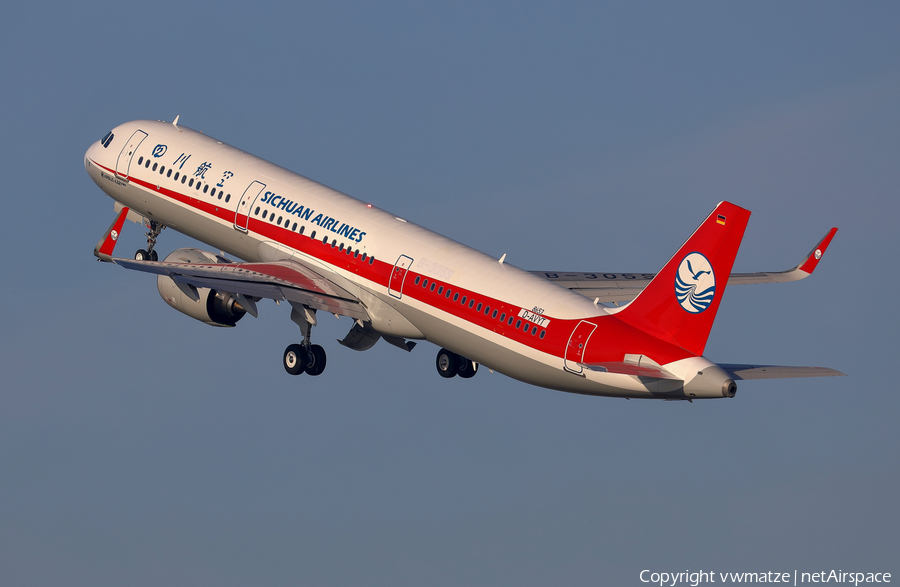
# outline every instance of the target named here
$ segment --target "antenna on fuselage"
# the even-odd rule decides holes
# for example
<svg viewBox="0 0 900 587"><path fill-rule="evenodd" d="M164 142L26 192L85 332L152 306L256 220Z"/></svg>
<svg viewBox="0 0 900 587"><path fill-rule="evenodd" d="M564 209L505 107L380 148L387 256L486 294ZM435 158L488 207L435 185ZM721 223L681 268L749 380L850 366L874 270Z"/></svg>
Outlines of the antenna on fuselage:
<svg viewBox="0 0 900 587"><path fill-rule="evenodd" d="M507 255L504 253L499 260L499 263L502 265L504 262Z"/></svg>
<svg viewBox="0 0 900 587"><path fill-rule="evenodd" d="M172 124L173 124L173 126L181 132L177 125L180 115L176 115L176 117Z"/></svg>

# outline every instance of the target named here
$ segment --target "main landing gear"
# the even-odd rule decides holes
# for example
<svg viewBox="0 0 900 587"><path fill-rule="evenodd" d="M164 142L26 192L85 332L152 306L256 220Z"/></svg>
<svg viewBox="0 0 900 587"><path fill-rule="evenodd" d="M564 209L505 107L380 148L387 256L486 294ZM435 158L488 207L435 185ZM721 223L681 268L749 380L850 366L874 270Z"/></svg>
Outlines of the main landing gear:
<svg viewBox="0 0 900 587"><path fill-rule="evenodd" d="M292 309L291 318L300 328L304 338L302 343L289 345L286 349L283 356L283 365L287 373L294 375L298 375L304 372L313 376L318 376L324 371L327 358L324 349L319 345L311 344L311 329L316 323L315 310L303 305L291 302Z"/></svg>
<svg viewBox="0 0 900 587"><path fill-rule="evenodd" d="M305 372L310 375L315 376L319 375L324 371L326 364L326 354L323 348L319 345L290 344L286 349L283 356L283 365L287 373L294 375L298 375Z"/></svg>
<svg viewBox="0 0 900 587"><path fill-rule="evenodd" d="M438 373L445 378L451 378L457 375L463 378L470 378L474 376L477 371L478 364L468 359L443 348L438 353L436 359L436 365Z"/></svg>
<svg viewBox="0 0 900 587"><path fill-rule="evenodd" d="M139 249L135 254L134 259L140 261L144 260L153 261L158 261L158 254L154 249L158 236L165 227L164 225L154 220L149 220L148 223L149 232L146 233L148 245L148 249Z"/></svg>

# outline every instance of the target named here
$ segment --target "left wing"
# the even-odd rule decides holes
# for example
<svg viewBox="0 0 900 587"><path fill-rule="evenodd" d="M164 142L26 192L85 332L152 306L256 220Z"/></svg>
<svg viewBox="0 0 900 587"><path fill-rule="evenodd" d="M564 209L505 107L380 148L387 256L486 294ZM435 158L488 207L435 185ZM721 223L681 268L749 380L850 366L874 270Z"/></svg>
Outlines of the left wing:
<svg viewBox="0 0 900 587"><path fill-rule="evenodd" d="M628 302L634 299L655 276L655 273L601 273L532 271L530 272L591 299L597 299L601 302L613 303ZM729 275L728 285L736 285L762 283L776 283L794 281L806 278L813 272L838 229L836 227L831 229L796 267L785 271L773 272L733 273Z"/></svg>
<svg viewBox="0 0 900 587"><path fill-rule="evenodd" d="M306 266L294 261L286 260L257 263L234 263L210 264L140 261L111 257L111 262L129 269L170 277L178 284L196 287L204 287L252 298L267 298L297 303L338 315L365 321L371 320L364 307L354 295Z"/></svg>

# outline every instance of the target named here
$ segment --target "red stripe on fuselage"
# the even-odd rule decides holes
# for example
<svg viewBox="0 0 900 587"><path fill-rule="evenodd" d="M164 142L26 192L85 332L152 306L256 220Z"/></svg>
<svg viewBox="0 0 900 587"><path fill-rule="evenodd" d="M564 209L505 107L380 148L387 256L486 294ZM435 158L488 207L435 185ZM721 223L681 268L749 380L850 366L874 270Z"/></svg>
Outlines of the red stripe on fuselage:
<svg viewBox="0 0 900 587"><path fill-rule="evenodd" d="M531 334L533 323L525 321L530 325L527 331L515 327L521 307L434 279L424 274L408 271L402 293L432 308L448 313L473 325L489 330L509 339L562 360L568 340L573 330L582 319L563 319L545 316L551 323L546 329L539 327L536 335ZM583 360L589 363L623 360L625 353L645 354L662 364L695 355L675 346L667 343L623 322L613 315L587 317L583 319L597 325L598 329L592 336ZM328 264L351 272L387 290L393 265L376 258L372 264L329 244L266 221L249 216L247 230L314 257ZM235 212L206 201L130 175L128 179L140 186L215 217L231 225L235 220ZM467 298L466 306L445 296L447 288ZM415 284L416 276L437 284L434 291ZM498 319L501 313L516 317L512 325ZM94 162L99 167L114 174L114 170ZM491 306L491 312L485 316L483 306ZM470 308L467 302L475 298L475 306ZM539 338L541 330L546 330L546 338ZM494 308L498 310L498 318L492 318ZM444 294L436 294L439 287L444 287ZM480 302L482 311L475 310Z"/></svg>

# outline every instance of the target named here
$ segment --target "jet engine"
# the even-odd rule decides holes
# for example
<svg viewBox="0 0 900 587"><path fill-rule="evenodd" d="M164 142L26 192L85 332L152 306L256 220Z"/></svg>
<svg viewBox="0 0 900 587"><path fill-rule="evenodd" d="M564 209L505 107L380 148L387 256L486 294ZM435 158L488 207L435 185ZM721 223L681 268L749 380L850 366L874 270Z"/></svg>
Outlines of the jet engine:
<svg viewBox="0 0 900 587"><path fill-rule="evenodd" d="M169 276L159 275L157 279L158 291L167 304L178 311L211 326L232 327L247 313L231 294L208 288L196 287L177 283ZM165 262L211 264L231 263L231 261L219 255L192 248L182 248L174 251L165 258Z"/></svg>

